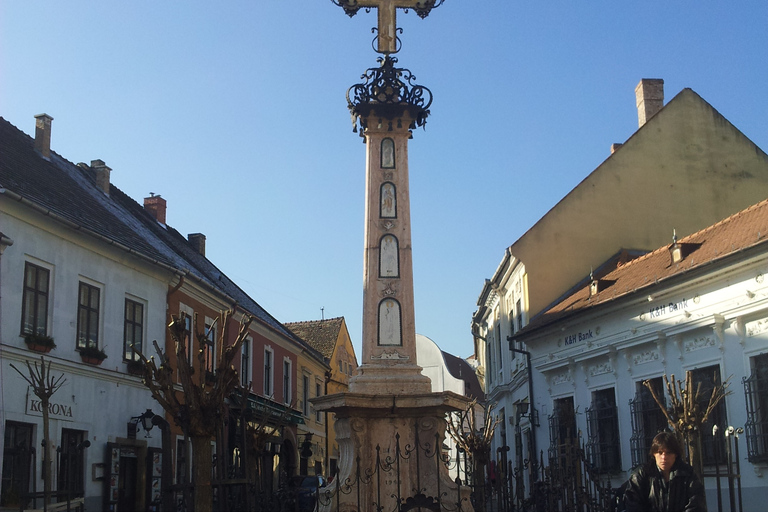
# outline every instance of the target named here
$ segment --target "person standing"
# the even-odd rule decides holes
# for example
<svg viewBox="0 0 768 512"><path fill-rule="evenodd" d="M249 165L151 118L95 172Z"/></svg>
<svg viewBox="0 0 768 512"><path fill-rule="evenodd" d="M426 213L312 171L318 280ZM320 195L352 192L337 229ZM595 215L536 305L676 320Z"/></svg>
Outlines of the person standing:
<svg viewBox="0 0 768 512"><path fill-rule="evenodd" d="M654 437L650 450L651 460L636 470L629 479L624 497L626 512L707 512L704 488L690 465L685 462L680 444L672 432L661 432Z"/></svg>

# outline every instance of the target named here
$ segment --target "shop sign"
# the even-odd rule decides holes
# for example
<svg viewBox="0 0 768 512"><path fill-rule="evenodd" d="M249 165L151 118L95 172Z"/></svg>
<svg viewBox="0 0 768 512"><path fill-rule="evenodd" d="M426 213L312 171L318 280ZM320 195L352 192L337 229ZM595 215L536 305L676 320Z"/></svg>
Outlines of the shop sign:
<svg viewBox="0 0 768 512"><path fill-rule="evenodd" d="M74 415L76 411L73 405L69 405L54 401L49 401L48 408L49 418L67 421L74 421ZM43 414L41 400L28 388L26 407L26 414L28 415L42 417Z"/></svg>

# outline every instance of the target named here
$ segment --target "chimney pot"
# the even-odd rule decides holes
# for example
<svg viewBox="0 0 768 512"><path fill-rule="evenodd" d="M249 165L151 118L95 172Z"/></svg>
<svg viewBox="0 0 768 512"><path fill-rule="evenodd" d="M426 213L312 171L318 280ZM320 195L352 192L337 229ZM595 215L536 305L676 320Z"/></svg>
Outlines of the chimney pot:
<svg viewBox="0 0 768 512"><path fill-rule="evenodd" d="M49 159L50 155L51 126L53 118L44 113L34 116L36 120L35 139L35 148L44 158Z"/></svg>
<svg viewBox="0 0 768 512"><path fill-rule="evenodd" d="M166 200L159 195L153 195L150 197L144 198L144 208L160 223L164 225L166 224L166 213L167 205Z"/></svg>
<svg viewBox="0 0 768 512"><path fill-rule="evenodd" d="M98 159L91 161L91 167L94 171L97 185L106 195L110 195L110 180L111 168L108 167L103 160Z"/></svg>
<svg viewBox="0 0 768 512"><path fill-rule="evenodd" d="M201 233L193 233L188 235L188 240L189 242L197 252L203 256L205 256L205 248L206 236Z"/></svg>
<svg viewBox="0 0 768 512"><path fill-rule="evenodd" d="M638 111L638 124L640 128L663 107L664 100L663 79L642 79L636 87L635 91L636 97L636 103Z"/></svg>

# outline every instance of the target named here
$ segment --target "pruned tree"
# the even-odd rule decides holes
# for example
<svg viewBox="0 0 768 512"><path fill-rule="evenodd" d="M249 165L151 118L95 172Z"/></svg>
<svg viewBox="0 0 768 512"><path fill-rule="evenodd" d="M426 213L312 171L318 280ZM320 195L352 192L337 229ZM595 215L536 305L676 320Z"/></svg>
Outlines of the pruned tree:
<svg viewBox="0 0 768 512"><path fill-rule="evenodd" d="M49 422L49 408L50 398L66 383L63 373L57 377L51 374L51 361L47 363L42 355L39 364L35 362L34 367L26 360L27 371L26 375L12 364L9 365L30 384L34 394L40 399L40 407L43 418L43 461L44 483L44 503L50 503L52 479L52 445L50 441Z"/></svg>
<svg viewBox="0 0 768 512"><path fill-rule="evenodd" d="M664 414L670 426L687 449L690 463L700 480L703 474L702 445L702 427L720 402L731 392L726 390L730 382L730 377L720 384L716 384L716 375L712 375L715 383L706 406L702 409L700 404L703 398L701 391L702 384L700 381L694 388L692 372L687 370L684 384L680 379L676 381L673 373L669 379L666 374L663 377L669 401L667 405L649 380L642 382L650 392L653 398Z"/></svg>
<svg viewBox="0 0 768 512"><path fill-rule="evenodd" d="M461 450L468 454L472 465L472 483L478 492L475 496L481 499L486 495L482 487L485 481L486 469L491 460L491 444L496 428L502 420L498 416L493 414L495 404L487 403L479 404L475 398L462 410L449 414L446 427L447 432ZM475 505L476 510L484 511L484 503L478 501ZM482 419L478 420L478 409L482 410Z"/></svg>
<svg viewBox="0 0 768 512"><path fill-rule="evenodd" d="M206 345L208 333L197 331L197 321L193 322L195 329L194 335L201 349L196 353L197 369L188 359L185 318L173 316L168 328L175 345L175 363L155 340L153 344L158 355L159 366L153 357L148 359L141 351L137 351L142 364L142 380L154 398L191 440L193 452L194 511L207 512L212 510L213 495L211 485L212 459L211 441L224 421L226 412L225 401L240 384L238 372L232 363L246 338L253 317L244 314L237 336L231 343L227 343L227 328L233 311L226 311L217 319L223 327L217 345L216 369L212 379L206 376Z"/></svg>

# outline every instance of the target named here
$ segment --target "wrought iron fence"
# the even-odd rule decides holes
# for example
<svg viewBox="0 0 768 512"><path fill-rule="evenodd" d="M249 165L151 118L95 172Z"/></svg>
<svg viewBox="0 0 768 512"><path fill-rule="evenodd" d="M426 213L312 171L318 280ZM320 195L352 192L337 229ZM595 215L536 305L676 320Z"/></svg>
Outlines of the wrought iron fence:
<svg viewBox="0 0 768 512"><path fill-rule="evenodd" d="M327 486L312 488L290 486L290 479L281 479L281 486L275 490L262 489L249 479L235 478L213 481L214 495L213 511L220 512L336 512L347 510L386 512L613 512L615 498L608 479L600 475L587 459L584 446L577 443L564 444L549 452L555 456L546 459L542 450L538 461L522 460L500 460L494 465L481 464L468 454L458 450L450 454L437 437L423 443L417 435L413 444L403 444L396 434L393 451L386 455L378 444L370 467L363 467L364 457L358 456L349 477L341 478L337 472ZM175 495L174 505L177 512L194 511L190 500L194 493L192 485L176 485L171 490ZM450 479L426 478L428 465L431 472L450 474ZM365 496L374 496L367 502Z"/></svg>

